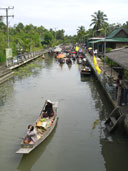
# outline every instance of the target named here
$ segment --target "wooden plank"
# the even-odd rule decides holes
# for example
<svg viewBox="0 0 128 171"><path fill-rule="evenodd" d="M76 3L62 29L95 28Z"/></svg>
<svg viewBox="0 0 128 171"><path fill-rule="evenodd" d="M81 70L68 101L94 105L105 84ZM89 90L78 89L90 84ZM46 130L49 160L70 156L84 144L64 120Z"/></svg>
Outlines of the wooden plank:
<svg viewBox="0 0 128 171"><path fill-rule="evenodd" d="M122 114L117 120L113 117L110 117L109 120L107 120L106 124L105 122L106 127L109 132L113 131L113 130L117 125L124 115Z"/></svg>
<svg viewBox="0 0 128 171"><path fill-rule="evenodd" d="M18 154L26 154L30 153L31 149L27 148L21 148L17 151L15 152Z"/></svg>
<svg viewBox="0 0 128 171"><path fill-rule="evenodd" d="M110 117L110 118L114 125L116 124L117 120L116 121L115 117Z"/></svg>
<svg viewBox="0 0 128 171"><path fill-rule="evenodd" d="M111 132L111 128L110 125L107 125L106 127L109 132Z"/></svg>

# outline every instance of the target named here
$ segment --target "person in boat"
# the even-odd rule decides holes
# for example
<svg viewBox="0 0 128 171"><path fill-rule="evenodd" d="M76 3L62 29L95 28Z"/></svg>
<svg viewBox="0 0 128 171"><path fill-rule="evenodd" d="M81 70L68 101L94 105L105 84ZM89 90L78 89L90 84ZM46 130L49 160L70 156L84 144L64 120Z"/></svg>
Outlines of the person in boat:
<svg viewBox="0 0 128 171"><path fill-rule="evenodd" d="M51 101L49 100L46 101L47 103L44 110L43 109L44 114L43 112L43 117L52 117L54 114L53 105Z"/></svg>
<svg viewBox="0 0 128 171"><path fill-rule="evenodd" d="M33 125L28 125L27 135L24 140L24 143L29 144L34 144L37 140L37 132Z"/></svg>

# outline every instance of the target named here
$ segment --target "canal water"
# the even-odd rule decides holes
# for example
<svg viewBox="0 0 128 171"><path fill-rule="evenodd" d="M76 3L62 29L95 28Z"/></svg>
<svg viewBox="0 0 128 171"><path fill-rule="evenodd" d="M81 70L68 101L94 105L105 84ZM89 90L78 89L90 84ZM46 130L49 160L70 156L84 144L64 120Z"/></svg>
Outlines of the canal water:
<svg viewBox="0 0 128 171"><path fill-rule="evenodd" d="M23 171L80 171L114 171L127 170L128 148L127 138L118 132L106 137L103 130L104 124L103 125L105 119L111 111L112 107L103 90L99 83L94 76L86 78L87 77L81 77L80 72L80 66L74 62L70 67L66 64L61 65L56 61L54 57L46 55L46 59L44 60L40 58L20 69L16 71L17 74L11 79L0 86L0 165L0 171L16 171L14 170ZM19 149L21 140L25 133L28 125L34 122L39 114L46 99L59 102L58 111L59 120L55 129L49 137L44 142L28 155L23 155L14 153Z"/></svg>

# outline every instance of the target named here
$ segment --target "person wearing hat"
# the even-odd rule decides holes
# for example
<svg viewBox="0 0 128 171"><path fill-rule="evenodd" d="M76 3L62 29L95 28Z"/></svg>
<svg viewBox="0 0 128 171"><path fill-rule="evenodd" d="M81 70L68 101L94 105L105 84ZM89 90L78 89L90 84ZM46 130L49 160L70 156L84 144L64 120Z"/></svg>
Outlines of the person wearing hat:
<svg viewBox="0 0 128 171"><path fill-rule="evenodd" d="M43 112L43 117L52 117L54 115L53 106L52 102L49 100L46 101L47 103L44 110L43 109L44 114Z"/></svg>

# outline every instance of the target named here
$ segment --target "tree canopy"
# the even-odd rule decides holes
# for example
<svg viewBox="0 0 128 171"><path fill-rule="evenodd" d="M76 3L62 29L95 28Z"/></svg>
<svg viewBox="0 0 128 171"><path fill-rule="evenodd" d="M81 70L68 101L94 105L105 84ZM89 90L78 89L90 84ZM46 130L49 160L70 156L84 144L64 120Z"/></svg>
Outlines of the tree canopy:
<svg viewBox="0 0 128 171"><path fill-rule="evenodd" d="M92 21L91 19L92 23L89 25L92 26L93 24L93 29L96 30L98 30L104 28L107 24L107 22L106 22L108 19L106 14L103 14L105 13L99 10L97 11L99 12L94 12L94 14L90 16L92 16Z"/></svg>
<svg viewBox="0 0 128 171"><path fill-rule="evenodd" d="M65 39L64 34L64 30L57 30L56 32L51 29L49 30L41 26L38 27L31 24L27 25L22 24L24 23L20 23L16 25L13 25L15 26L9 28L9 37L10 49L11 47L13 52L13 56L17 55L19 50L22 50L21 53L35 51L43 48L46 47L54 46L65 42L63 41L67 41L68 37L68 35ZM2 22L2 18L0 21L0 35L1 39L0 48L0 61L5 61L5 50L7 47L7 36L6 29L7 31L6 25Z"/></svg>
<svg viewBox="0 0 128 171"><path fill-rule="evenodd" d="M92 18L90 26L94 26L86 31L85 26L82 25L77 28L77 34L72 36L65 35L65 31L63 29L59 30L55 30L51 28L49 30L42 26L37 27L31 24L25 25L21 22L14 26L9 28L9 36L10 48L12 48L13 54L13 56L17 55L19 49L22 49L22 53L35 51L43 48L46 47L54 46L62 43L64 44L71 43L75 44L77 42L81 43L85 43L87 39L95 35L96 36L104 36L106 33L107 35L110 33L118 26L119 27L123 27L127 32L128 30L128 21L122 25L119 23L115 24L115 23L110 24L106 21L108 21L107 15L103 12L99 10L92 15L91 16ZM0 21L0 36L1 40L0 45L0 61L5 61L5 48L7 48L7 32L6 24L4 24L3 19L1 16Z"/></svg>

